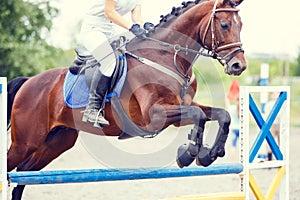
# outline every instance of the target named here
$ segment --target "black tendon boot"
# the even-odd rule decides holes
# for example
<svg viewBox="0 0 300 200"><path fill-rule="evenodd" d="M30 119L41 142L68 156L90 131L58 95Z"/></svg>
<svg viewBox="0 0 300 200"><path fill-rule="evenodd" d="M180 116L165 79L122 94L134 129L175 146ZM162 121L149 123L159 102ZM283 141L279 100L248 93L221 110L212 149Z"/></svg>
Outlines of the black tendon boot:
<svg viewBox="0 0 300 200"><path fill-rule="evenodd" d="M108 126L109 122L105 119L103 115L103 111L105 103L106 94L109 86L110 84L110 77L107 77L101 73L99 69L98 68L93 76L93 77L90 88L89 101L89 102L84 112L83 116L82 121L86 122L87 121L94 123L94 127Z"/></svg>

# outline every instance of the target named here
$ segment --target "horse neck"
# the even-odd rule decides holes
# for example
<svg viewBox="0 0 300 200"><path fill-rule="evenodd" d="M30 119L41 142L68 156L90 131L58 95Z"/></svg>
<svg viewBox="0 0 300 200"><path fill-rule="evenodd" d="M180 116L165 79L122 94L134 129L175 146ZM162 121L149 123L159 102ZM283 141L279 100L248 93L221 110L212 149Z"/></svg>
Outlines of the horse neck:
<svg viewBox="0 0 300 200"><path fill-rule="evenodd" d="M181 44L182 46L186 45L190 45L190 47L194 47L195 50L199 50L200 44L199 30L206 26L211 14L210 9L211 11L212 1L208 1L203 3L202 3L186 8L187 10L183 13L177 17L171 23L166 26L169 30L170 34L162 35L162 40L166 40L170 42L177 43Z"/></svg>
<svg viewBox="0 0 300 200"><path fill-rule="evenodd" d="M199 50L201 48L200 39L200 35L199 30L205 29L208 19L210 16L210 10L211 2L206 2L195 5L186 7L179 16L172 15L166 22L162 22L156 26L154 33L149 36L150 37L165 42L175 45L175 44L195 50ZM175 53L174 49L160 45L160 44L145 40L146 41L134 40L129 44L129 50L133 49L140 50L135 52L136 53L151 60L170 68L175 68L173 59ZM196 55L197 54L190 53L186 54L186 52L182 51L178 53L177 60L178 66L184 74L190 67Z"/></svg>

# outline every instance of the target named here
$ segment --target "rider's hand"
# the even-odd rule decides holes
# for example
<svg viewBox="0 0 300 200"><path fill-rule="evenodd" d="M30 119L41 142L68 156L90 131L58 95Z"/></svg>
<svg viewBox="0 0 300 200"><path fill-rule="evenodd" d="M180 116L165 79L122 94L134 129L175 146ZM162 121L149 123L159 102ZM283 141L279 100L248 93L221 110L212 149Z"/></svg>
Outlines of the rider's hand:
<svg viewBox="0 0 300 200"><path fill-rule="evenodd" d="M150 32L151 31L154 29L154 24L150 23L151 22L146 22L143 27L144 27L144 29Z"/></svg>
<svg viewBox="0 0 300 200"><path fill-rule="evenodd" d="M133 24L131 28L128 30L131 32L136 36L139 38L144 38L146 33L146 31L142 28L141 28L139 24Z"/></svg>

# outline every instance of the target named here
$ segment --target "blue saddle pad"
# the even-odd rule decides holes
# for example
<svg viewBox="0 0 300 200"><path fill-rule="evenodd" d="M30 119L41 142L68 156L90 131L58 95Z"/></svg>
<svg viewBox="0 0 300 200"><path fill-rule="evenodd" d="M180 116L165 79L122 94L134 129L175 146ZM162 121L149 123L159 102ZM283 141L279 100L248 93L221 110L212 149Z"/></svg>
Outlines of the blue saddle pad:
<svg viewBox="0 0 300 200"><path fill-rule="evenodd" d="M86 107L87 103L88 105L89 91L90 91L85 79L85 75L81 74L75 75L68 71L68 72L65 79L63 87L63 93L64 101L68 107L73 108L81 108ZM120 97L121 92L124 84L127 72L127 66L126 59L124 59L125 61L123 70L121 78L118 81L112 93L108 94L107 97L106 101L109 102L109 100L112 96L116 96Z"/></svg>

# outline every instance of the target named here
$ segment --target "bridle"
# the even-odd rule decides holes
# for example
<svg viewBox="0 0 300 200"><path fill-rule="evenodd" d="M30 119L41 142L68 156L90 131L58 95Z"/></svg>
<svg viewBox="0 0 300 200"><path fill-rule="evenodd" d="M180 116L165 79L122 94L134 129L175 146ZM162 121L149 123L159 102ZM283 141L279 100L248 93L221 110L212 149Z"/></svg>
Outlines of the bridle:
<svg viewBox="0 0 300 200"><path fill-rule="evenodd" d="M216 59L224 66L237 54L240 52L245 52L242 48L242 44L240 41L227 44L220 46L218 46L218 42L216 41L215 32L215 23L214 19L217 12L238 12L239 10L240 9L232 8L216 8L219 0L216 0L214 4L214 5L211 16L207 25L204 33L202 39L201 37L201 42L204 48L208 49L211 53L212 57ZM212 44L211 51L205 44L205 40L207 36L209 28L211 29L211 38ZM234 49L223 56L222 57L219 53L223 51L231 48L235 48Z"/></svg>

